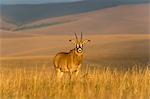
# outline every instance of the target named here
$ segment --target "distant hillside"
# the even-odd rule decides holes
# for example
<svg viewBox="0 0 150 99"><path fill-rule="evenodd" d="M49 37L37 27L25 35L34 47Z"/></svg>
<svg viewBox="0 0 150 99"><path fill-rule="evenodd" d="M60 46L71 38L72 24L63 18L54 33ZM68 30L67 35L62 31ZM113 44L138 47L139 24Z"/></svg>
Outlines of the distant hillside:
<svg viewBox="0 0 150 99"><path fill-rule="evenodd" d="M80 14L70 15L59 17L53 18L49 18L34 22L21 26L14 30L14 32L20 32L32 34L46 35L49 34L71 34L75 32L79 33L82 32L89 34L145 34L149 33L149 22L150 24L149 15L149 8L150 4L131 4L129 5L120 5L120 6L103 9L98 10L90 12Z"/></svg>
<svg viewBox="0 0 150 99"><path fill-rule="evenodd" d="M48 18L56 17L61 16L73 14L86 12L91 11L108 7L116 6L118 5L130 3L144 3L150 1L148 0L114 0L83 0L83 1L68 3L51 3L47 4L29 5L0 5L0 12L1 10L0 16L7 18L7 22L18 25L19 26L28 23L43 19Z"/></svg>
<svg viewBox="0 0 150 99"><path fill-rule="evenodd" d="M10 23L6 18L2 17L0 17L0 29L5 30L12 30L18 27L17 26L17 25Z"/></svg>

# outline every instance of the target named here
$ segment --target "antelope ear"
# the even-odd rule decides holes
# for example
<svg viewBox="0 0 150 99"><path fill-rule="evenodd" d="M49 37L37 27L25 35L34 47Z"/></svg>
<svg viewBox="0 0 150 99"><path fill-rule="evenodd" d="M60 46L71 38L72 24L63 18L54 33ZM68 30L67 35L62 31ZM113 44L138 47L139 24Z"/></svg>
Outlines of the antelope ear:
<svg viewBox="0 0 150 99"><path fill-rule="evenodd" d="M82 44L87 44L85 43L92 41L90 40L84 40Z"/></svg>
<svg viewBox="0 0 150 99"><path fill-rule="evenodd" d="M76 44L76 41L74 40L69 40L69 42L73 42L71 43Z"/></svg>

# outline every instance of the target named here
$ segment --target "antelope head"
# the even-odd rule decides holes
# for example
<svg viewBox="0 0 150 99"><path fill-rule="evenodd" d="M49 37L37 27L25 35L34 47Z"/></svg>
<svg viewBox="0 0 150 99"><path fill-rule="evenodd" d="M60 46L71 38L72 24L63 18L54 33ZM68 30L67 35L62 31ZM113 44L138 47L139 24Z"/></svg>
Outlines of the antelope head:
<svg viewBox="0 0 150 99"><path fill-rule="evenodd" d="M90 40L83 40L83 36L81 31L81 36L79 40L77 36L75 32L75 38L77 39L73 40L68 40L71 42L74 44L75 44L76 48L75 49L77 53L83 53L83 45L87 43L88 42L90 42Z"/></svg>

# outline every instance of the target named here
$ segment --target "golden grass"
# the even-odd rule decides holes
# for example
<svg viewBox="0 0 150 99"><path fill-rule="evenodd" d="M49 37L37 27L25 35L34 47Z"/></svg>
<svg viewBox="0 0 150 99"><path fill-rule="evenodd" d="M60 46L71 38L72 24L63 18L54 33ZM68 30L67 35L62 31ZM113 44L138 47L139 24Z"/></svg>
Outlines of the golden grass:
<svg viewBox="0 0 150 99"><path fill-rule="evenodd" d="M70 80L66 73L60 82L55 80L54 72L51 71L54 70L49 68L45 67L41 69L36 68L35 70L30 70L18 68L14 69L1 69L0 72L0 99L7 99L5 98L14 99L27 99L31 98L36 99L150 99L150 68L140 69L139 69L135 67L130 70L126 71L124 71L108 68L99 68L82 70L79 74L77 78L72 77L74 79Z"/></svg>

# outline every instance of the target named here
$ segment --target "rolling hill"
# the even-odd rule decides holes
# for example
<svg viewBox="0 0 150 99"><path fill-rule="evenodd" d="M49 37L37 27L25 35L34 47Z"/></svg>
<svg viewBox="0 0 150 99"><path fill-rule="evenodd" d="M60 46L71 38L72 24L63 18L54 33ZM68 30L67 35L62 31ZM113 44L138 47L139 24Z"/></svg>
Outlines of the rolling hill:
<svg viewBox="0 0 150 99"><path fill-rule="evenodd" d="M49 18L38 21L33 22L20 27L15 30L17 32L22 32L32 34L46 35L49 34L71 34L75 32L83 32L87 34L145 34L149 33L149 27L148 27L150 22L149 19L149 13L148 15L149 9L149 4L137 4L135 5L123 5L115 7L102 9L90 12L65 16L53 18Z"/></svg>
<svg viewBox="0 0 150 99"><path fill-rule="evenodd" d="M29 63L30 65L34 63L37 64L37 61L43 59L39 62L44 62L48 63L52 62L52 57L54 57L57 52L68 51L74 47L69 44L68 40L74 38L74 32L78 33L83 32L85 39L90 39L92 42L85 46L85 62L91 64L101 64L99 65L105 64L110 65L108 64L126 65L131 64L129 65L140 64L149 64L149 40L150 42L149 33L149 13L148 15L149 9L149 4L131 4L129 5L121 5L113 7L80 13L56 17L46 18L34 21L34 22L24 24L10 31L1 30L0 33L1 48L0 49L0 61L5 63L6 61L6 66L16 64L20 59L22 63L23 62Z"/></svg>
<svg viewBox="0 0 150 99"><path fill-rule="evenodd" d="M1 10L0 16L7 18L7 22L12 23L19 26L27 23L31 23L35 21L47 18L57 17L62 16L74 14L86 12L88 12L100 9L112 7L125 4L141 3L145 3L149 1L150 0L126 0L128 1L124 0L85 0L76 2L68 3L58 3L40 4L29 4L11 5L7 5L1 4L0 7L0 12Z"/></svg>

